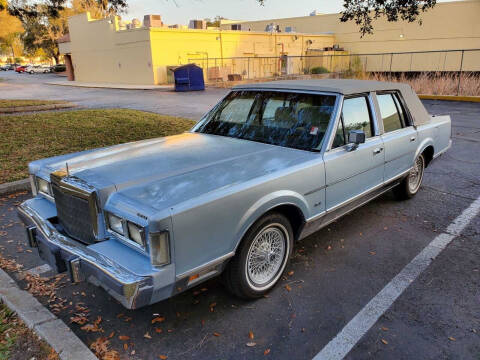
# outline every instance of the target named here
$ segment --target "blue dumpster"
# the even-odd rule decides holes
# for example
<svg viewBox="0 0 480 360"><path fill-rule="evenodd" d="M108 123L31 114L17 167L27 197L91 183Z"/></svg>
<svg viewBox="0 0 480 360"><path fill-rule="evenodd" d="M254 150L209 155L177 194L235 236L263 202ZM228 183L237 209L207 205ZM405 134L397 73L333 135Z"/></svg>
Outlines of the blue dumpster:
<svg viewBox="0 0 480 360"><path fill-rule="evenodd" d="M188 91L194 91L205 90L205 87L203 73L203 69L198 66L194 64L186 64L188 65L179 66L173 70L174 74L175 84L175 91L179 92Z"/></svg>

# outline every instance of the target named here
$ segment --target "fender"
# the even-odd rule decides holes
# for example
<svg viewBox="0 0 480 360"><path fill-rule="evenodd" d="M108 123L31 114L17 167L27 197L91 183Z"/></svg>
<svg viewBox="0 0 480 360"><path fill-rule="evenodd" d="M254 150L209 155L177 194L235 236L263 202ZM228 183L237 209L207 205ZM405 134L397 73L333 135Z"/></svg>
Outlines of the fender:
<svg viewBox="0 0 480 360"><path fill-rule="evenodd" d="M422 153L428 146L432 146L435 150L433 139L430 137L428 137L424 139L417 148L414 158L415 160L418 156L418 155Z"/></svg>
<svg viewBox="0 0 480 360"><path fill-rule="evenodd" d="M232 251L236 251L237 248L245 234L252 225L262 216L269 211L276 207L284 205L292 205L298 208L306 219L310 213L308 204L305 198L298 193L287 190L281 190L266 195L253 204L240 220L239 226L236 230L235 241L234 240L235 247Z"/></svg>

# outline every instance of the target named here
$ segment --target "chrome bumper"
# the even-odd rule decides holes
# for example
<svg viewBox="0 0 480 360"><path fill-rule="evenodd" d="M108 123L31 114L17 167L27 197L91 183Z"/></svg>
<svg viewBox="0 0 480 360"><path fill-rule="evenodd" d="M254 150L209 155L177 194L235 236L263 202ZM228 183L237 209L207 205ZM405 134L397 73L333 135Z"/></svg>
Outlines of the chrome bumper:
<svg viewBox="0 0 480 360"><path fill-rule="evenodd" d="M49 221L42 218L34 209L23 203L17 209L20 218L27 227L27 233L30 245L39 248L40 257L47 262L58 272L68 271L72 280L76 282L85 279L104 288L109 294L120 302L128 309L135 309L150 304L152 300L153 286L153 279L148 276L138 276L120 266L110 259L92 250L79 242L61 234Z"/></svg>

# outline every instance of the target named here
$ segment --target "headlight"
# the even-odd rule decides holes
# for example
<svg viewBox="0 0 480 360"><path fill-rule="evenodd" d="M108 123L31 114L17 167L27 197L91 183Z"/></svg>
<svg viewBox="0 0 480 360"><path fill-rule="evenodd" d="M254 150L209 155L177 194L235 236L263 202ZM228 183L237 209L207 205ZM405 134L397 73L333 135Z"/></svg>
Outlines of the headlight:
<svg viewBox="0 0 480 360"><path fill-rule="evenodd" d="M167 230L162 232L154 233L150 233L150 250L151 262L153 266L161 266L170 263L169 238L169 234Z"/></svg>
<svg viewBox="0 0 480 360"><path fill-rule="evenodd" d="M128 222L127 224L128 226L129 238L134 241L138 244L143 247L145 247L144 241L143 238L143 234L144 230L140 227L135 224Z"/></svg>
<svg viewBox="0 0 480 360"><path fill-rule="evenodd" d="M40 194L41 193L51 196L50 186L49 182L43 179L39 178L37 178L37 190Z"/></svg>
<svg viewBox="0 0 480 360"><path fill-rule="evenodd" d="M121 218L116 216L112 214L108 214L108 220L109 228L115 232L119 234L124 235L123 222Z"/></svg>

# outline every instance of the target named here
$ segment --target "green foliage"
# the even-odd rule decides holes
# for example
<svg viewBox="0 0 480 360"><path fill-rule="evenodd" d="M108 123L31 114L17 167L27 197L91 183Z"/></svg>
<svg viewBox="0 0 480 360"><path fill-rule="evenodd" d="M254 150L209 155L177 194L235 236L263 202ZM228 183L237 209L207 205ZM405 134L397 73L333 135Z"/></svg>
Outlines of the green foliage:
<svg viewBox="0 0 480 360"><path fill-rule="evenodd" d="M349 68L341 73L342 77L347 78L351 78L362 79L366 77L364 70L363 64L359 56L352 56L350 59Z"/></svg>
<svg viewBox="0 0 480 360"><path fill-rule="evenodd" d="M12 327L11 320L15 314L5 306L0 304L0 338L3 341L0 341L0 360L9 360L10 349L14 346L16 338L15 334L13 332L7 337L6 335Z"/></svg>
<svg viewBox="0 0 480 360"><path fill-rule="evenodd" d="M193 120L139 111L124 109L112 109L110 110L83 110L59 112L47 112L25 115L20 117L16 115L0 115L0 132L5 140L0 143L0 183L12 181L28 177L27 163L33 160L78 151L145 139L178 134L188 130L195 124Z"/></svg>
<svg viewBox="0 0 480 360"><path fill-rule="evenodd" d="M310 73L313 74L322 74L329 73L329 70L326 68L322 66L317 66L319 67L314 67L310 69Z"/></svg>

